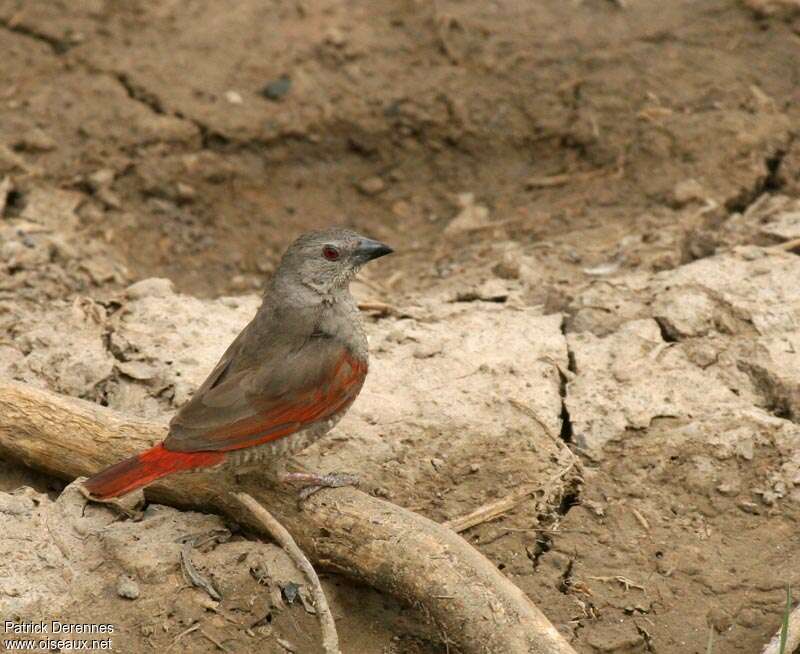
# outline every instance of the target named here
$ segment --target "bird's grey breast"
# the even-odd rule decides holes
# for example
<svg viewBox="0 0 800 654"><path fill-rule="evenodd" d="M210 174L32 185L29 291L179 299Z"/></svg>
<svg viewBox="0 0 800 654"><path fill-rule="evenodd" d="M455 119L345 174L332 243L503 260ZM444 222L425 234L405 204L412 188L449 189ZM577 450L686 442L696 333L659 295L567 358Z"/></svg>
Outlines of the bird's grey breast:
<svg viewBox="0 0 800 654"><path fill-rule="evenodd" d="M368 345L366 333L363 327L358 307L352 297L348 296L330 304L325 305L320 314L318 322L315 328L315 336L323 338L333 338L340 342L350 350L352 354L361 359L366 360L368 356Z"/></svg>

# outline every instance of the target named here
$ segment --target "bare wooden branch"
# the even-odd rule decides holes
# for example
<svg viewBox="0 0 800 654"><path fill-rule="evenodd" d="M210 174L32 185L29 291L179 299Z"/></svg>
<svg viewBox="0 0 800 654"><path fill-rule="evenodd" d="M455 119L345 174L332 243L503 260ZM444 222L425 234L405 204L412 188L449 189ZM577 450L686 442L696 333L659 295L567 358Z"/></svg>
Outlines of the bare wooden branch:
<svg viewBox="0 0 800 654"><path fill-rule="evenodd" d="M572 648L535 605L490 562L452 530L405 509L351 488L326 489L314 495L299 510L294 492L268 486L265 479L245 477L238 487L272 512L290 532L315 565L338 571L422 608L463 654L575 654ZM153 445L165 437L165 426L127 418L104 407L58 395L14 382L0 382L0 456L66 479L91 475L104 467ZM219 512L260 533L264 526L229 493L218 472L176 475L146 489L148 499L180 507Z"/></svg>
<svg viewBox="0 0 800 654"><path fill-rule="evenodd" d="M246 493L235 493L234 497L262 524L264 531L268 532L277 543L281 546L297 567L306 577L310 585L315 607L320 623L322 634L322 643L325 654L340 654L337 630L326 597L314 568L297 545L287 530L259 503Z"/></svg>

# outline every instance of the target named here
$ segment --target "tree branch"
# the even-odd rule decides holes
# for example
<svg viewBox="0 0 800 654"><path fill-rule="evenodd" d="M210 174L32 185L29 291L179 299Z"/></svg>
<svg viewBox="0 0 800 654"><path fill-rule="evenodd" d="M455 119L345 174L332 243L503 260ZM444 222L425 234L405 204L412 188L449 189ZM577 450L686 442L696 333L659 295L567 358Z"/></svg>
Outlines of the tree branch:
<svg viewBox="0 0 800 654"><path fill-rule="evenodd" d="M319 491L298 510L295 494L265 485L264 480L245 477L239 488L270 508L314 563L348 575L424 609L446 635L465 654L575 654L573 649L524 593L512 584L496 567L455 532L424 517L349 487ZM164 425L129 419L109 409L13 382L0 382L0 456L66 479L91 475L104 467L155 444L165 437ZM174 476L145 490L150 500L180 507L220 512L254 531L263 532L263 525L229 493L216 472Z"/></svg>

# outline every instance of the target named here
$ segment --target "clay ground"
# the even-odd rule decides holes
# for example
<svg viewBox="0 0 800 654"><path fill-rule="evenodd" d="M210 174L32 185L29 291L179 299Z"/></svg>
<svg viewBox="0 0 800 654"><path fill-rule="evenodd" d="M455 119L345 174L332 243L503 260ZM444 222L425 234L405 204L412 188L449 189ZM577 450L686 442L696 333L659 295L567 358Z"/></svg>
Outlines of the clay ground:
<svg viewBox="0 0 800 654"><path fill-rule="evenodd" d="M765 363L747 347L766 347L762 316L794 315L794 255L765 256L734 250L738 246L768 246L793 237L800 189L800 9L795 2L723 0L524 0L225 1L0 0L0 183L0 223L7 222L0 250L1 346L20 342L19 313L80 296L104 303L132 282L155 276L170 278L179 292L205 298L256 293L288 242L303 230L341 222L394 245L396 254L365 272L371 299L403 308L431 300L500 305L491 311L529 311L565 317L554 329L570 350L562 374L561 438L581 456L582 474L533 525L520 513L464 533L526 591L581 652L705 652L712 631L715 653L757 652L779 625L787 583L800 589L797 497L791 446L757 429L788 432L798 419L793 370L773 374L778 356ZM345 652L445 652L398 604L364 589L349 589L336 600L359 616L340 625ZM460 493L461 476L439 475L430 496L451 497L445 509L387 481L392 500L441 519L473 510L472 498L505 495L510 477L483 475L481 488ZM663 301L675 278L724 301L704 324L683 296ZM47 225L57 237L41 252L22 238L53 203L75 223ZM128 634L127 652L167 644L199 616L173 621L168 634L141 629ZM116 599L85 614L121 624L149 605ZM3 491L25 483L53 493L57 484L7 465L0 472ZM601 390L610 378L641 390L633 406L609 407ZM744 439L716 442L722 406L732 406ZM664 345L669 367L619 372L613 361L660 356ZM189 633L187 651L219 651L213 642ZM107 386L95 395L49 382L50 387L110 403ZM365 624L389 640L375 651L364 641ZM648 393L662 383L670 391L663 411ZM485 460L516 455L499 442L485 451ZM741 402L761 413L751 430ZM700 438L683 437L701 421ZM430 465L410 457L403 466Z"/></svg>

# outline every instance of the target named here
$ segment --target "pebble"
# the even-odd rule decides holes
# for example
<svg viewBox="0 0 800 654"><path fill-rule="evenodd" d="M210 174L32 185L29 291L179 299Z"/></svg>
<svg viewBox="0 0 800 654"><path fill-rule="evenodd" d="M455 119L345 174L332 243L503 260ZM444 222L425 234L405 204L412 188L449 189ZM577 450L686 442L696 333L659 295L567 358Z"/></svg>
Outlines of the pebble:
<svg viewBox="0 0 800 654"><path fill-rule="evenodd" d="M130 577L124 574L119 576L117 582L116 591L119 596L128 599L134 600L138 598L140 594L139 585Z"/></svg>
<svg viewBox="0 0 800 654"><path fill-rule="evenodd" d="M190 202L195 199L197 194L195 188L188 184L182 182L178 182L176 186L176 191L178 199L186 202Z"/></svg>
<svg viewBox="0 0 800 654"><path fill-rule="evenodd" d="M53 138L40 129L34 128L19 136L14 145L17 149L30 152L47 152L56 149L57 145Z"/></svg>
<svg viewBox="0 0 800 654"><path fill-rule="evenodd" d="M286 95L287 95L291 87L291 79L287 76L284 75L266 84L261 91L262 96L271 101L279 101Z"/></svg>
<svg viewBox="0 0 800 654"><path fill-rule="evenodd" d="M470 231L482 228L488 225L490 216L489 210L486 206L476 203L474 193L459 193L457 197L457 202L461 209L459 212L444 229L444 234L456 234Z"/></svg>
<svg viewBox="0 0 800 654"><path fill-rule="evenodd" d="M442 352L442 344L434 343L426 343L418 346L413 353L413 357L417 359L425 359L433 357Z"/></svg>
<svg viewBox="0 0 800 654"><path fill-rule="evenodd" d="M109 187L113 182L115 178L115 171L109 168L102 168L90 174L86 179L87 183L92 190L95 191Z"/></svg>
<svg viewBox="0 0 800 654"><path fill-rule="evenodd" d="M143 361L129 361L127 362L121 362L117 364L118 370L123 374L134 379L142 381L148 381L155 378L158 373L158 369L154 366Z"/></svg>
<svg viewBox="0 0 800 654"><path fill-rule="evenodd" d="M759 507L753 502L746 500L741 500L736 504L740 509L746 513L756 515L760 514Z"/></svg>
<svg viewBox="0 0 800 654"><path fill-rule="evenodd" d="M122 207L122 203L118 196L109 188L102 188L97 191L96 196L103 204L112 209L119 209Z"/></svg>
<svg viewBox="0 0 800 654"><path fill-rule="evenodd" d="M728 496L734 496L738 494L740 490L740 486L737 484L728 482L728 483L723 482L719 484L716 488L717 492L723 495Z"/></svg>
<svg viewBox="0 0 800 654"><path fill-rule="evenodd" d="M338 48L343 47L347 41L345 36L343 32L339 29L335 27L331 27L325 34L325 42Z"/></svg>
<svg viewBox="0 0 800 654"><path fill-rule="evenodd" d="M758 610L751 608L744 608L739 613L736 620L738 624L746 628L751 628L761 624L763 622L763 618L761 614Z"/></svg>
<svg viewBox="0 0 800 654"><path fill-rule="evenodd" d="M368 196L373 196L379 194L385 190L386 186L385 182L379 176L372 176L358 182L357 187L359 191Z"/></svg>
<svg viewBox="0 0 800 654"><path fill-rule="evenodd" d="M705 200L707 194L704 188L697 180L691 178L677 183L673 191L673 196L675 203L679 206L683 206L692 202L701 202Z"/></svg>
<svg viewBox="0 0 800 654"><path fill-rule="evenodd" d="M235 105L239 105L243 104L243 99L241 95L237 92L232 90L225 91L225 99L231 104Z"/></svg>
<svg viewBox="0 0 800 654"><path fill-rule="evenodd" d="M720 607L714 607L709 612L707 616L708 621L718 633L725 633L732 625L732 620L730 615Z"/></svg>
<svg viewBox="0 0 800 654"><path fill-rule="evenodd" d="M126 290L126 294L129 299L135 300L150 296L155 297L164 297L173 294L173 284L169 279L161 278L149 278L135 283L129 286Z"/></svg>
<svg viewBox="0 0 800 654"><path fill-rule="evenodd" d="M399 200L392 205L392 213L397 217L403 219L407 219L411 217L413 212L411 206L407 201Z"/></svg>
<svg viewBox="0 0 800 654"><path fill-rule="evenodd" d="M506 252L501 259L492 269L493 273L499 278L508 280L520 278L521 265L519 257L515 252Z"/></svg>

